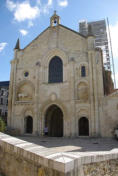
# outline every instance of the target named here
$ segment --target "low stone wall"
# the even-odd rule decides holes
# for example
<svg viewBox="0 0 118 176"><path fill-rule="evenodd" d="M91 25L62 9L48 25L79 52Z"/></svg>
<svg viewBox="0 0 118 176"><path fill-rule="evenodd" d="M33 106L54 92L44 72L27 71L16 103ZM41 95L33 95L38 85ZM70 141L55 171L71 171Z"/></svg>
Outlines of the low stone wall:
<svg viewBox="0 0 118 176"><path fill-rule="evenodd" d="M109 160L96 163L94 163L88 164L83 166L84 174L86 176L118 176L118 159L114 160Z"/></svg>
<svg viewBox="0 0 118 176"><path fill-rule="evenodd" d="M118 176L118 151L117 149L111 152L99 152L81 153L77 153L71 154L66 152L64 153L58 153L50 155L47 151L48 149L42 146L40 146L12 137L2 133L0 133L0 172L4 174L6 176Z"/></svg>

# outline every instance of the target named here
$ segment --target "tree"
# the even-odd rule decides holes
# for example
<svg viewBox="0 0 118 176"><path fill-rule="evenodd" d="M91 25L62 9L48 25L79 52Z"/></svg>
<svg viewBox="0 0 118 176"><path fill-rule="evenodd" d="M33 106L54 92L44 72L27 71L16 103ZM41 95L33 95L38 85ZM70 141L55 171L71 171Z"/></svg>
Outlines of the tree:
<svg viewBox="0 0 118 176"><path fill-rule="evenodd" d="M5 132L6 129L6 125L3 119L0 117L0 132Z"/></svg>

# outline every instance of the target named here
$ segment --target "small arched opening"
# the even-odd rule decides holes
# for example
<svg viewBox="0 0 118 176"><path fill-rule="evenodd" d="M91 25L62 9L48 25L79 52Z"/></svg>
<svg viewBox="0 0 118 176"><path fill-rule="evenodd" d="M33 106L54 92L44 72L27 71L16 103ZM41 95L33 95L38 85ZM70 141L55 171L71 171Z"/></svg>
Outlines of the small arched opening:
<svg viewBox="0 0 118 176"><path fill-rule="evenodd" d="M47 109L45 119L45 128L43 129L47 128L48 130L48 136L55 137L62 137L63 135L63 113L61 109L56 105L52 105Z"/></svg>
<svg viewBox="0 0 118 176"><path fill-rule="evenodd" d="M85 66L81 66L81 77L85 77L86 75L86 67Z"/></svg>
<svg viewBox="0 0 118 176"><path fill-rule="evenodd" d="M31 134L33 131L33 118L31 116L27 116L25 119L25 133L27 133Z"/></svg>
<svg viewBox="0 0 118 176"><path fill-rule="evenodd" d="M78 122L78 130L79 136L89 136L89 120L85 117L81 117Z"/></svg>

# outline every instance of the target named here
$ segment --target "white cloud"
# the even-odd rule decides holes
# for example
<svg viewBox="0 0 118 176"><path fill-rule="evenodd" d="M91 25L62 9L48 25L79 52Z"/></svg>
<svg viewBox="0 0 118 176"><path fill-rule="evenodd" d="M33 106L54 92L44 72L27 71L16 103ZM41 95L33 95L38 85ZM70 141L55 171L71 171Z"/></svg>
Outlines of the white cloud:
<svg viewBox="0 0 118 176"><path fill-rule="evenodd" d="M53 2L53 0L47 0L47 3L43 5L46 6L49 7L47 6L52 6ZM41 0L36 0L37 5L41 5L40 6L42 5ZM42 8L43 8L43 7L42 6Z"/></svg>
<svg viewBox="0 0 118 176"><path fill-rule="evenodd" d="M16 3L12 2L14 1L8 0L7 1L7 8L12 11L14 12L14 19L19 22L27 20L32 20L39 16L40 15L40 11L38 7L38 6L31 7L30 3L28 2L30 1L26 1L19 3L20 2Z"/></svg>
<svg viewBox="0 0 118 176"><path fill-rule="evenodd" d="M8 44L6 42L2 42L1 44L0 42L0 52L2 52L6 46Z"/></svg>
<svg viewBox="0 0 118 176"><path fill-rule="evenodd" d="M37 0L36 3L39 5L41 5L41 0Z"/></svg>
<svg viewBox="0 0 118 176"><path fill-rule="evenodd" d="M6 1L7 8L11 11L12 11L16 8L16 4L13 2L9 0Z"/></svg>
<svg viewBox="0 0 118 176"><path fill-rule="evenodd" d="M48 0L48 2L47 6L51 6L53 4L53 0Z"/></svg>
<svg viewBox="0 0 118 176"><path fill-rule="evenodd" d="M47 13L48 15L49 11L50 7L51 8L53 4L53 0L48 0L47 4L46 4L42 7L42 11L43 13Z"/></svg>
<svg viewBox="0 0 118 176"><path fill-rule="evenodd" d="M10 0L6 0L6 6L9 10L10 11L13 13L14 19L15 21L20 22L26 21L28 22L28 26L27 27L29 28L33 26L34 25L33 22L34 22L33 20L40 16L40 13L47 14L49 14L49 10L53 7L54 0L46 0L44 4L44 1L42 0L36 0L35 2L35 6L33 6L30 4L30 0L22 0L24 1L16 0L18 1ZM68 6L68 0L56 0L56 2L59 6L64 7Z"/></svg>
<svg viewBox="0 0 118 176"><path fill-rule="evenodd" d="M24 2L18 5L14 14L15 19L20 22L21 21L25 21L27 19L32 19L36 18L39 14L39 8L35 6L36 7L31 7L29 3L30 2L25 1L27 2Z"/></svg>
<svg viewBox="0 0 118 176"><path fill-rule="evenodd" d="M27 31L23 29L19 30L22 35L24 36L28 34L28 31Z"/></svg>
<svg viewBox="0 0 118 176"><path fill-rule="evenodd" d="M118 58L118 21L115 25L111 25L110 28L111 37L113 52L114 58Z"/></svg>
<svg viewBox="0 0 118 176"><path fill-rule="evenodd" d="M58 0L58 5L62 7L64 7L68 6L68 0Z"/></svg>
<svg viewBox="0 0 118 176"><path fill-rule="evenodd" d="M31 21L28 22L28 26L30 29L30 27L34 26L33 22Z"/></svg>

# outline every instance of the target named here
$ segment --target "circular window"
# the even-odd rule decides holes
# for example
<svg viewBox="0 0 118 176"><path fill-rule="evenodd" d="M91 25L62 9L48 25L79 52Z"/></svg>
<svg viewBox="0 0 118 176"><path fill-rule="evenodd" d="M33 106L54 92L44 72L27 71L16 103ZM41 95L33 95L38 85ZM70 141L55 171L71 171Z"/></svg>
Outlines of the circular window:
<svg viewBox="0 0 118 176"><path fill-rule="evenodd" d="M25 72L24 75L26 77L28 77L29 73L30 72Z"/></svg>

